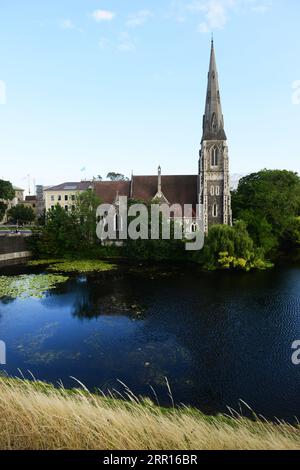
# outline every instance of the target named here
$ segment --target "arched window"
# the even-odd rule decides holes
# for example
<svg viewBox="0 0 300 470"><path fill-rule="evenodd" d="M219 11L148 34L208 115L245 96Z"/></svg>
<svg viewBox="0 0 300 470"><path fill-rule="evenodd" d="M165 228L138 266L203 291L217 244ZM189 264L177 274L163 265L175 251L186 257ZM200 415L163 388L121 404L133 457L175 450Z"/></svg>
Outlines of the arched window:
<svg viewBox="0 0 300 470"><path fill-rule="evenodd" d="M210 191L211 196L214 196L214 186L211 186Z"/></svg>
<svg viewBox="0 0 300 470"><path fill-rule="evenodd" d="M213 204L212 211L212 216L214 217L218 217L218 206L217 204Z"/></svg>
<svg viewBox="0 0 300 470"><path fill-rule="evenodd" d="M216 186L216 196L219 196L220 194L220 187L218 186Z"/></svg>
<svg viewBox="0 0 300 470"><path fill-rule="evenodd" d="M218 166L218 159L219 155L218 148L216 147L212 147L211 154L211 166L214 167Z"/></svg>

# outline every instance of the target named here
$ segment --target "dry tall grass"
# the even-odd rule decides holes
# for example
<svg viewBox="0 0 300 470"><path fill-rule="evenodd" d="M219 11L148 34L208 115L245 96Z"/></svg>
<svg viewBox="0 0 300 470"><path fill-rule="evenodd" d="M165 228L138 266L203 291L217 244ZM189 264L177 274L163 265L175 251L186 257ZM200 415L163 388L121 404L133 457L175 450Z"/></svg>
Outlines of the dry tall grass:
<svg viewBox="0 0 300 470"><path fill-rule="evenodd" d="M73 392L55 389L39 382L30 383L14 379L0 378L0 449L63 449L136 450L140 449L149 450L256 449L300 449L300 428L283 424L277 425L261 421L253 422L243 418L215 417L207 417L192 409L168 410L157 408L148 401L138 403L129 392L130 398L127 402L91 395L83 391Z"/></svg>

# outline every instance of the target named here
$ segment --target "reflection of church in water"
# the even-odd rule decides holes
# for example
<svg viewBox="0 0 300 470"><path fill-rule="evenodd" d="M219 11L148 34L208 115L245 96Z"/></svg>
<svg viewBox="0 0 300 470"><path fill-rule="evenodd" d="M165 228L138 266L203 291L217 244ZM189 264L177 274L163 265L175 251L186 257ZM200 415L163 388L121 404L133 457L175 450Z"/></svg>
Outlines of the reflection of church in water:
<svg viewBox="0 0 300 470"><path fill-rule="evenodd" d="M162 175L160 166L157 175L151 176L132 176L131 181L103 181L94 183L95 190L103 203L116 204L119 196L126 196L132 199L149 203L154 200L170 205L179 204L183 208L185 204L193 205L192 217L196 219L199 217L204 219L204 229L206 233L212 225L219 224L231 225L232 221L229 176L229 169L227 139L225 132L220 95L217 69L213 42L212 40L205 110L203 121L203 133L199 158L199 165L198 174L192 175ZM202 215L197 213L197 205L202 205ZM174 217L178 216L175 211Z"/></svg>

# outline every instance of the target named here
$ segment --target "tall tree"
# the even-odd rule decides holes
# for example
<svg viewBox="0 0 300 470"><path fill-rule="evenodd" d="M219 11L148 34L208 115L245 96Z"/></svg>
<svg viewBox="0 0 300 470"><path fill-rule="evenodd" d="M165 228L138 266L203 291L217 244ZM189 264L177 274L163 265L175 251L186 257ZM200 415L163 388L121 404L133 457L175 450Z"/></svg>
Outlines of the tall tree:
<svg viewBox="0 0 300 470"><path fill-rule="evenodd" d="M280 241L286 230L292 222L300 213L300 178L296 173L285 170L264 170L257 173L251 174L241 179L237 190L232 192L232 201L233 215L235 219L243 219L247 224L249 233L256 245L264 248L265 252L269 252L280 245Z"/></svg>
<svg viewBox="0 0 300 470"><path fill-rule="evenodd" d="M7 208L6 200L7 201L12 200L15 196L15 191L13 188L12 184L8 181L2 180L0 178L0 221L2 220L6 212Z"/></svg>
<svg viewBox="0 0 300 470"><path fill-rule="evenodd" d="M96 239L96 212L97 208L101 202L100 198L98 197L92 189L88 189L78 195L76 199L75 212L74 214L77 219L78 220L82 238L89 243L93 243Z"/></svg>
<svg viewBox="0 0 300 470"><path fill-rule="evenodd" d="M19 225L23 225L27 223L33 222L35 219L35 214L32 208L31 207L27 207L22 204L18 204L10 209L7 213L9 220L18 224Z"/></svg>

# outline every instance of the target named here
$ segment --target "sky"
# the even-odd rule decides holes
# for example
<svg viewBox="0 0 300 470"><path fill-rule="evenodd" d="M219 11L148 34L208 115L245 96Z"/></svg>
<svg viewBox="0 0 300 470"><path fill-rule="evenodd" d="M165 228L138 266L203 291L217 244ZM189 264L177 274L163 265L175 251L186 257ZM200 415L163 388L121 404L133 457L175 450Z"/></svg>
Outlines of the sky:
<svg viewBox="0 0 300 470"><path fill-rule="evenodd" d="M207 83L211 32L214 36L224 118L229 148L231 173L245 174L265 168L283 168L300 172L300 1L296 0L46 0L0 0L0 177L26 189L30 175L31 192L34 184L52 185L67 181L75 181L100 175L105 178L108 172L113 171L125 174L156 174L159 164L164 174L196 174Z"/></svg>

